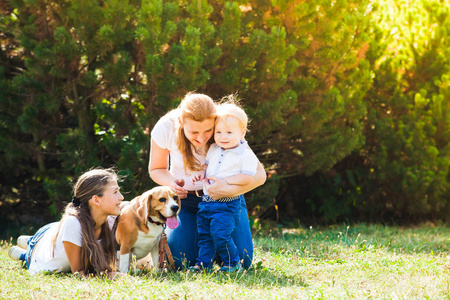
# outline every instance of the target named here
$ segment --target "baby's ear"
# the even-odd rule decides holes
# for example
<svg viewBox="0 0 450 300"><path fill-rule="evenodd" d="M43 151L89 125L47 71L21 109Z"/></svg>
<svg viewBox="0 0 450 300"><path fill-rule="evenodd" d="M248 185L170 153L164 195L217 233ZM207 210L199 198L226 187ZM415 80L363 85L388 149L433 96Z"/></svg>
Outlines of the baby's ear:
<svg viewBox="0 0 450 300"><path fill-rule="evenodd" d="M244 139L245 137L245 133L246 135L247 129L245 128L243 128L241 134L241 139Z"/></svg>

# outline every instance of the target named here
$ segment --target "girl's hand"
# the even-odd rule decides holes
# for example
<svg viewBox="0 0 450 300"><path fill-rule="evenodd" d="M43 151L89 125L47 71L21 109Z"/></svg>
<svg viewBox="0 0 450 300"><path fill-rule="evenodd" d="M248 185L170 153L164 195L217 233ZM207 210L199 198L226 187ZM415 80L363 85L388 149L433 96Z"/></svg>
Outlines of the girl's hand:
<svg viewBox="0 0 450 300"><path fill-rule="evenodd" d="M206 188L207 192L208 195L215 200L217 200L224 197L228 197L232 196L232 186L228 185L226 181L217 177L213 176L204 179L204 184Z"/></svg>
<svg viewBox="0 0 450 300"><path fill-rule="evenodd" d="M187 197L187 192L183 187L185 183L183 179L175 180L170 184L170 186L175 193L182 199Z"/></svg>
<svg viewBox="0 0 450 300"><path fill-rule="evenodd" d="M123 278L132 277L127 273L114 272L110 272L107 274L109 279L114 281L115 280L119 280L117 279Z"/></svg>

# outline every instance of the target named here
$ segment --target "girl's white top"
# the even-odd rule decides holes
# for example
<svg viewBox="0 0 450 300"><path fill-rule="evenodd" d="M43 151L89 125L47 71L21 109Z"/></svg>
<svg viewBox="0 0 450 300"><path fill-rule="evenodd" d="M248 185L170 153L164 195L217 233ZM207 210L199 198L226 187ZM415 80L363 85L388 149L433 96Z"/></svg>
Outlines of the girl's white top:
<svg viewBox="0 0 450 300"><path fill-rule="evenodd" d="M33 249L33 253L30 260L30 264L29 273L32 275L45 271L66 272L70 272L71 270L69 262L63 244L64 241L70 242L80 247L81 247L82 243L81 225L78 219L74 216L69 216L62 225L54 246L54 253L52 250L52 242L58 230L60 222L53 224L44 234Z"/></svg>
<svg viewBox="0 0 450 300"><path fill-rule="evenodd" d="M203 187L202 181L198 182L194 185L192 180L195 176L204 174L204 171L188 171L189 175L185 173L184 166L183 155L176 145L178 117L180 113L179 109L175 109L164 116L156 123L151 133L151 137L158 146L163 149L167 149L170 153L170 164L169 171L174 178L179 179L184 179L185 183L184 188L190 191L197 190L201 190ZM195 158L199 161L201 165L205 164L206 153L203 155L193 151Z"/></svg>

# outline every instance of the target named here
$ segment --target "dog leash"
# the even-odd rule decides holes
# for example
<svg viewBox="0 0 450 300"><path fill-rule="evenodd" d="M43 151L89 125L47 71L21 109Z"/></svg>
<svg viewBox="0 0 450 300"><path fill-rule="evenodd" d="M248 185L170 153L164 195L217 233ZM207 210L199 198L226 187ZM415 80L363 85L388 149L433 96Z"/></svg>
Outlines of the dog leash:
<svg viewBox="0 0 450 300"><path fill-rule="evenodd" d="M164 231L163 231L159 243L159 256L158 269L162 269L166 268L171 271L175 270L175 266L172 255L170 249L168 245L166 233L165 235ZM149 221L154 224L163 226L163 230L166 230L165 229L166 225L163 223L153 221L149 216L148 221Z"/></svg>
<svg viewBox="0 0 450 300"><path fill-rule="evenodd" d="M163 231L159 244L159 258L158 269L163 269L167 267L167 269L172 271L175 270L175 266L172 254L168 245L167 238L166 234Z"/></svg>

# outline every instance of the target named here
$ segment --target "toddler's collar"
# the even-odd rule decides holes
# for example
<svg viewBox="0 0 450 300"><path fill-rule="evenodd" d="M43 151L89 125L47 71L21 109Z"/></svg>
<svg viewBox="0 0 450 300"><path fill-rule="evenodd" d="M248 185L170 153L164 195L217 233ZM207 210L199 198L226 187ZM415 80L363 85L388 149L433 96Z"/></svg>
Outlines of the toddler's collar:
<svg viewBox="0 0 450 300"><path fill-rule="evenodd" d="M233 152L239 154L241 154L247 149L248 145L247 141L243 140L240 140L240 145L238 147L231 149L223 149L222 147L222 151L228 151ZM215 145L218 147L220 146Z"/></svg>

